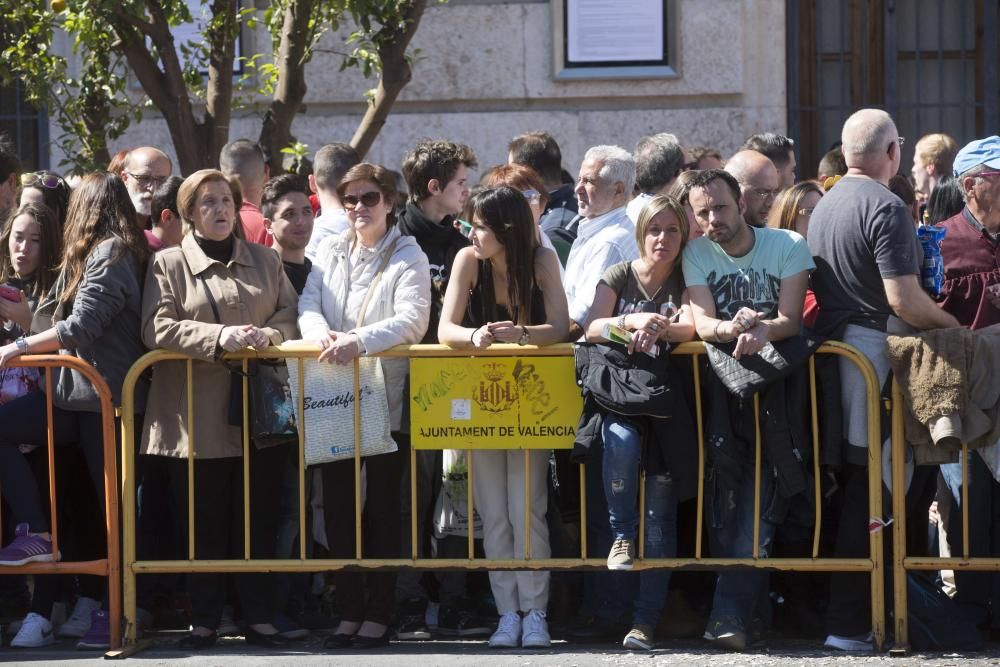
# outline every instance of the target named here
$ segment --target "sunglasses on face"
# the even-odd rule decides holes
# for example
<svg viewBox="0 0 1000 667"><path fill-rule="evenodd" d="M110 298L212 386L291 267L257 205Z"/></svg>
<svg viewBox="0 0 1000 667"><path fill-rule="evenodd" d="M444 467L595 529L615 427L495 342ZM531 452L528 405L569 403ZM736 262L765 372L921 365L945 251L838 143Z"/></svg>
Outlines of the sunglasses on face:
<svg viewBox="0 0 1000 667"><path fill-rule="evenodd" d="M56 189L65 183L62 178L53 174L45 174L41 172L29 172L21 175L20 179L22 187L29 187L37 185L50 189Z"/></svg>
<svg viewBox="0 0 1000 667"><path fill-rule="evenodd" d="M359 196L351 195L344 195L341 199L345 209L350 210L354 210L360 202L367 208L371 208L378 205L382 199L382 193L379 191L368 191Z"/></svg>

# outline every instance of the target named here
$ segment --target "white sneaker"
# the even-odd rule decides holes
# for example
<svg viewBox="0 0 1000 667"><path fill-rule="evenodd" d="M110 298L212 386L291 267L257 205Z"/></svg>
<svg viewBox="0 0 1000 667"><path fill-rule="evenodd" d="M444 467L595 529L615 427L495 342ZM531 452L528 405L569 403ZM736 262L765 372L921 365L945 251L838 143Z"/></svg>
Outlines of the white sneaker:
<svg viewBox="0 0 1000 667"><path fill-rule="evenodd" d="M100 603L96 600L86 597L78 597L78 599L69 618L59 627L58 634L59 637L66 637L79 638L84 636L90 628L92 612L100 609Z"/></svg>
<svg viewBox="0 0 1000 667"><path fill-rule="evenodd" d="M544 611L533 609L525 617L523 621L523 629L521 641L522 648L549 648L551 645L551 639L547 626L546 615Z"/></svg>
<svg viewBox="0 0 1000 667"><path fill-rule="evenodd" d="M488 643L489 647L494 648L517 648L520 644L522 628L522 623L520 615L516 612L509 612L501 616L497 629L491 637Z"/></svg>
<svg viewBox="0 0 1000 667"><path fill-rule="evenodd" d="M17 634L11 642L11 647L22 648L33 648L47 646L53 644L55 640L51 623L39 614L29 613L23 622Z"/></svg>
<svg viewBox="0 0 1000 667"><path fill-rule="evenodd" d="M865 635L847 636L828 635L824 643L825 647L848 652L868 652L873 650L873 636L870 632Z"/></svg>

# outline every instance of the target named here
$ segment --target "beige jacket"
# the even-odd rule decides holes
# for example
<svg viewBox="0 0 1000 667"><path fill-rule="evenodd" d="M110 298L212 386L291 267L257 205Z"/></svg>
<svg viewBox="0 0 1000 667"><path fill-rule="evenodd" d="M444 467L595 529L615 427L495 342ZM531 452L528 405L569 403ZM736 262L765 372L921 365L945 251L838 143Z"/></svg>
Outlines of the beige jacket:
<svg viewBox="0 0 1000 667"><path fill-rule="evenodd" d="M297 298L276 252L270 248L236 239L232 257L227 266L206 256L190 233L179 246L162 251L151 260L145 283L142 313L142 335L146 346L184 353L193 357L195 457L208 459L242 456L241 430L228 424L230 373L216 358L221 351L218 342L223 326L252 324L264 328L274 346L296 336ZM188 430L186 362L171 361L155 364L142 435L141 453L183 458L188 454ZM217 304L222 324L217 321L205 292L206 283Z"/></svg>

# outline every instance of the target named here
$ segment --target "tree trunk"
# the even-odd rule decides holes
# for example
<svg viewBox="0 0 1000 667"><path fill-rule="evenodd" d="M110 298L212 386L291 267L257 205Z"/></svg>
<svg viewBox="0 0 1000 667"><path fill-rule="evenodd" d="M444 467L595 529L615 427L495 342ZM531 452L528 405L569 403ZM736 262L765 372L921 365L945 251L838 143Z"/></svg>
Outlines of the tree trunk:
<svg viewBox="0 0 1000 667"><path fill-rule="evenodd" d="M306 51L308 44L308 25L314 9L314 0L291 0L285 8L276 66L279 70L278 81L271 104L264 117L259 138L259 142L271 158L271 175L280 174L283 170L281 150L294 142L291 127L296 115L300 110L307 91L305 79Z"/></svg>
<svg viewBox="0 0 1000 667"><path fill-rule="evenodd" d="M237 5L236 0L215 0L212 4L212 17L224 17L221 24L209 29L204 36L209 46L208 75L206 91L206 112L201 133L203 137L201 161L208 166L217 167L219 163L219 155L222 148L229 140L229 130L232 108L235 37L239 28L236 21Z"/></svg>
<svg viewBox="0 0 1000 667"><path fill-rule="evenodd" d="M374 98L370 104L351 141L359 156L363 159L381 130L399 94L412 78L412 70L406 58L406 50L416 31L426 6L426 0L413 0L405 14L405 22L402 30L382 28L390 33L380 43L379 54L382 65L382 72Z"/></svg>

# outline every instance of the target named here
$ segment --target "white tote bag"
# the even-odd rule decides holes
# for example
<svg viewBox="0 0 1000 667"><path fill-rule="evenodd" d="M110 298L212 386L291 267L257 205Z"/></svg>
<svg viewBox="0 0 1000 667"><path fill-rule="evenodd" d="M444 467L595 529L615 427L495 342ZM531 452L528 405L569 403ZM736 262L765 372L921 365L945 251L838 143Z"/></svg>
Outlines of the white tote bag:
<svg viewBox="0 0 1000 667"><path fill-rule="evenodd" d="M304 427L305 465L314 465L353 457L355 441L353 364L343 365L324 363L312 358L304 361L304 414L299 412L299 365L297 359L290 359L287 363L289 374L289 384L296 411L297 423ZM361 457L395 452L399 449L390 434L389 414L383 371L377 358L359 357L359 382L361 437Z"/></svg>

